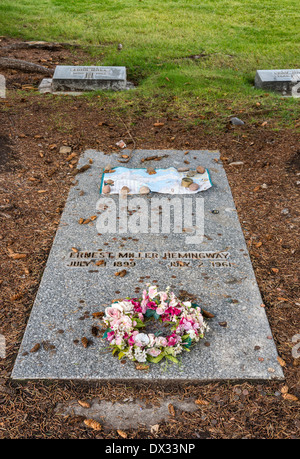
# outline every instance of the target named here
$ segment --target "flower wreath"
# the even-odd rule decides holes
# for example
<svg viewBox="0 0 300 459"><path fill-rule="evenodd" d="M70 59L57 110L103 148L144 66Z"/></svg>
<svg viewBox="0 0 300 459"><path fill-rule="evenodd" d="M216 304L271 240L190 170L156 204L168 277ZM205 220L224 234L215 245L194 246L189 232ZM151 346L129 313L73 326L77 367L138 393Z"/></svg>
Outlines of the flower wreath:
<svg viewBox="0 0 300 459"><path fill-rule="evenodd" d="M113 354L118 353L119 359L126 357L133 361L159 363L163 358L178 363L177 355L184 351L188 351L192 344L203 338L206 324L201 313L201 309L197 304L193 304L189 301L182 302L168 289L164 292L158 292L157 287L148 285L144 291L141 299L133 298L115 302L105 309L103 321L107 328L103 336L108 342ZM144 333L139 330L144 328L151 317L171 327L171 334L165 337L155 333Z"/></svg>

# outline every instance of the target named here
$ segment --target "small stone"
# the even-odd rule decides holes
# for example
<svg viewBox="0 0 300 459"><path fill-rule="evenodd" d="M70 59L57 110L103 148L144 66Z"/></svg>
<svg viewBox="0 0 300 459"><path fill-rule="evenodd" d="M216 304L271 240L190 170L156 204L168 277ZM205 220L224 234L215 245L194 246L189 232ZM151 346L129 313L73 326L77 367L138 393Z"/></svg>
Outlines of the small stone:
<svg viewBox="0 0 300 459"><path fill-rule="evenodd" d="M121 194L126 194L130 192L130 190L127 186L123 186L120 191L121 191Z"/></svg>
<svg viewBox="0 0 300 459"><path fill-rule="evenodd" d="M189 178L183 178L181 182L181 185L184 187L188 188L193 182L193 180Z"/></svg>
<svg viewBox="0 0 300 459"><path fill-rule="evenodd" d="M197 173L202 174L206 172L204 171L206 171L204 167L200 166L196 166L198 167L196 169Z"/></svg>
<svg viewBox="0 0 300 459"><path fill-rule="evenodd" d="M281 212L282 215L288 215L289 213L289 209L288 208L284 208Z"/></svg>
<svg viewBox="0 0 300 459"><path fill-rule="evenodd" d="M150 189L146 186L142 186L139 191L140 194L146 194L150 193Z"/></svg>
<svg viewBox="0 0 300 459"><path fill-rule="evenodd" d="M190 191L197 191L199 189L199 185L196 183L191 183L188 188Z"/></svg>
<svg viewBox="0 0 300 459"><path fill-rule="evenodd" d="M181 167L176 170L179 172L185 172L189 171L189 168L187 167Z"/></svg>
<svg viewBox="0 0 300 459"><path fill-rule="evenodd" d="M245 123L240 119L236 117L232 117L230 120L230 123L234 125L244 125Z"/></svg>
<svg viewBox="0 0 300 459"><path fill-rule="evenodd" d="M36 343L30 351L30 353L34 353L38 351L39 350L41 346L40 347L40 343Z"/></svg>
<svg viewBox="0 0 300 459"><path fill-rule="evenodd" d="M235 388L234 391L236 394L241 394L242 392L242 390L238 388Z"/></svg>
<svg viewBox="0 0 300 459"><path fill-rule="evenodd" d="M126 147L126 145L124 141L122 140L121 140L117 142L116 145L121 148L122 148L122 149Z"/></svg>
<svg viewBox="0 0 300 459"><path fill-rule="evenodd" d="M107 164L104 169L104 172L108 172L112 169L112 165L111 164Z"/></svg>
<svg viewBox="0 0 300 459"><path fill-rule="evenodd" d="M149 175L153 175L157 173L156 172L154 168L150 167L147 168L147 172Z"/></svg>
<svg viewBox="0 0 300 459"><path fill-rule="evenodd" d="M108 185L105 185L102 190L103 193L106 194L110 193L111 189L112 188Z"/></svg>
<svg viewBox="0 0 300 459"><path fill-rule="evenodd" d="M59 153L63 154L67 154L71 153L72 149L71 147L67 146L63 146L61 147L60 148Z"/></svg>

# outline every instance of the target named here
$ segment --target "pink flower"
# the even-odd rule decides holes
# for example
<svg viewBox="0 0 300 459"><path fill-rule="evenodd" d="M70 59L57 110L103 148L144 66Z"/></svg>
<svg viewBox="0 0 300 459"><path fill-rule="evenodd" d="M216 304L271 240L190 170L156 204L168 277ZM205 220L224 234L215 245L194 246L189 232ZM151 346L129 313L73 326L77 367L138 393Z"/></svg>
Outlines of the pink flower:
<svg viewBox="0 0 300 459"><path fill-rule="evenodd" d="M172 335L167 337L168 343L167 345L170 346L174 346L178 343L179 339L179 338L174 332Z"/></svg>
<svg viewBox="0 0 300 459"><path fill-rule="evenodd" d="M119 346L122 344L122 337L118 336L115 341L116 341L116 345Z"/></svg>
<svg viewBox="0 0 300 459"><path fill-rule="evenodd" d="M121 312L119 308L115 307L111 306L113 307L107 307L105 310L106 315L114 319L119 319L121 316Z"/></svg>
<svg viewBox="0 0 300 459"><path fill-rule="evenodd" d="M161 303L165 302L168 298L168 294L165 292L159 292L160 297L160 301Z"/></svg>
<svg viewBox="0 0 300 459"><path fill-rule="evenodd" d="M161 355L161 350L160 350L156 348L151 348L147 350L147 353L152 356L155 357L157 357L160 353Z"/></svg>
<svg viewBox="0 0 300 459"><path fill-rule="evenodd" d="M133 333L128 340L128 344L131 346L133 346L135 343L135 337L138 333L138 331L134 331Z"/></svg>
<svg viewBox="0 0 300 459"><path fill-rule="evenodd" d="M108 332L107 335L107 339L110 343L113 339L115 334L112 330L112 332Z"/></svg>
<svg viewBox="0 0 300 459"><path fill-rule="evenodd" d="M161 315L161 318L163 322L168 321L170 321L171 318L169 314L163 313L165 314Z"/></svg>
<svg viewBox="0 0 300 459"><path fill-rule="evenodd" d="M164 337L160 337L162 336L158 337L157 336L156 343L157 346L166 347L168 342L166 338Z"/></svg>
<svg viewBox="0 0 300 459"><path fill-rule="evenodd" d="M165 312L168 314L175 315L179 315L181 314L181 310L175 307L169 307Z"/></svg>
<svg viewBox="0 0 300 459"><path fill-rule="evenodd" d="M155 310L157 307L156 303L153 301L149 301L147 304L147 309L151 309Z"/></svg>
<svg viewBox="0 0 300 459"><path fill-rule="evenodd" d="M135 299L132 299L130 300L134 307L134 311L137 312L142 312L142 310L140 302Z"/></svg>

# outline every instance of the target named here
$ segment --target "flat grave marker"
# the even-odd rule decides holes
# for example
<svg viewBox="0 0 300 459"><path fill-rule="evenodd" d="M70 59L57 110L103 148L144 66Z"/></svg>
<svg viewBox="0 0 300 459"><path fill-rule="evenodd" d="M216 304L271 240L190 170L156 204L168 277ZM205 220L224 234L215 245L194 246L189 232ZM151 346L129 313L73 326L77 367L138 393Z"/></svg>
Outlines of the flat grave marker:
<svg viewBox="0 0 300 459"><path fill-rule="evenodd" d="M65 93L81 93L86 91L101 90L123 90L131 88L132 84L127 82L126 67L122 66L67 66L57 65L52 78L44 78L39 87L40 92Z"/></svg>
<svg viewBox="0 0 300 459"><path fill-rule="evenodd" d="M85 91L99 89L125 89L126 85L126 68L124 67L85 66L57 66L54 73L52 81L53 91L65 91L67 90L72 91Z"/></svg>
<svg viewBox="0 0 300 459"><path fill-rule="evenodd" d="M76 176L77 183L71 188L12 373L12 379L56 379L112 381L182 382L198 382L216 380L258 380L283 379L283 372L277 360L277 352L255 277L224 168L216 151L157 151L137 150L126 164L120 164L122 157L117 154L108 155L94 150L87 150L81 158L78 167L88 164L90 168ZM134 362L113 357L104 340L92 335L92 327L100 324L91 314L104 310L115 298L141 297L147 282L163 291L169 286L176 295L196 297L198 304L216 316L208 322L209 328L204 338L188 352L180 353L181 364L152 364L147 371L137 370ZM142 198L145 206L139 218L149 217L147 224L140 233L136 205L136 194L122 199L118 194L105 196L99 193L104 167L109 163L111 168L122 166L130 168L162 168L187 166L192 170L200 164L209 171L213 187L190 196L150 193ZM157 226L159 213L150 213L154 198L168 200L171 204L169 227L164 225ZM99 232L99 223L107 202L103 199L110 199L115 206L110 226L105 231ZM176 218L180 213L180 205L184 216L181 229ZM82 346L81 337L86 337L90 343L88 347ZM127 271L124 277L114 275L123 268ZM204 209L204 220L198 217ZM151 226L157 229L151 233Z"/></svg>
<svg viewBox="0 0 300 459"><path fill-rule="evenodd" d="M300 69L278 69L276 70L257 70L255 77L255 86L260 89L270 90L281 93L283 95L292 95L293 91L293 87L300 82Z"/></svg>

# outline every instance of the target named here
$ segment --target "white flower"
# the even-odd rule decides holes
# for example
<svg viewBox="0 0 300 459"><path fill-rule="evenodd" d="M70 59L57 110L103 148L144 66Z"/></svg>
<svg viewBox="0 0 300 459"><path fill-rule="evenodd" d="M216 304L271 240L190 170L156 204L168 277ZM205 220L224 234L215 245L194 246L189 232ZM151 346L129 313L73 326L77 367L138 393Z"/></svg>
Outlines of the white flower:
<svg viewBox="0 0 300 459"><path fill-rule="evenodd" d="M177 344L177 346L173 347L173 355L176 355L181 353L183 348L182 347L180 344Z"/></svg>
<svg viewBox="0 0 300 459"><path fill-rule="evenodd" d="M183 302L182 304L187 307L191 307L191 302L189 301L185 301L187 302Z"/></svg>
<svg viewBox="0 0 300 459"><path fill-rule="evenodd" d="M138 362L145 362L147 358L145 350L141 350L140 348L136 348L134 352L134 356Z"/></svg>
<svg viewBox="0 0 300 459"><path fill-rule="evenodd" d="M190 337L192 340L197 338L197 336L194 330L192 329L191 329L187 331L187 333Z"/></svg>
<svg viewBox="0 0 300 459"><path fill-rule="evenodd" d="M152 299L156 297L158 293L157 291L157 287L155 286L149 286L148 293L150 299Z"/></svg>
<svg viewBox="0 0 300 459"><path fill-rule="evenodd" d="M153 346L155 342L155 335L153 333L149 333L148 335L149 341L149 346Z"/></svg>
<svg viewBox="0 0 300 459"><path fill-rule="evenodd" d="M148 335L144 333L138 333L135 337L135 344L138 346L143 347L147 345L150 341Z"/></svg>
<svg viewBox="0 0 300 459"><path fill-rule="evenodd" d="M132 327L132 321L129 316L123 315L119 321L119 331L130 331Z"/></svg>
<svg viewBox="0 0 300 459"><path fill-rule="evenodd" d="M133 312L132 311L134 306L133 305L131 302L124 300L124 301L117 303L119 307L120 309L121 307L122 312L127 313Z"/></svg>

